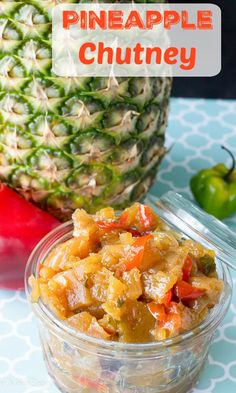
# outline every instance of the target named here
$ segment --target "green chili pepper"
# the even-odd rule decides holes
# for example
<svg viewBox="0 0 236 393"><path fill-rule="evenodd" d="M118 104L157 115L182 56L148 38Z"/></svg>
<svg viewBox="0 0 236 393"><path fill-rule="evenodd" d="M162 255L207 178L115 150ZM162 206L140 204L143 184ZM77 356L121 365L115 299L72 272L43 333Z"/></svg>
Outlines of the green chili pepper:
<svg viewBox="0 0 236 393"><path fill-rule="evenodd" d="M220 219L223 219L230 216L236 212L236 178L235 159L232 153L226 148L223 145L222 148L229 153L232 159L232 165L229 170L225 164L221 163L211 168L202 170L191 178L190 185L193 195L201 207L207 212Z"/></svg>
<svg viewBox="0 0 236 393"><path fill-rule="evenodd" d="M216 271L216 266L214 258L207 254L203 256L199 258L199 259L197 262L198 267L200 271L204 273L204 274L208 276L211 272L212 273Z"/></svg>

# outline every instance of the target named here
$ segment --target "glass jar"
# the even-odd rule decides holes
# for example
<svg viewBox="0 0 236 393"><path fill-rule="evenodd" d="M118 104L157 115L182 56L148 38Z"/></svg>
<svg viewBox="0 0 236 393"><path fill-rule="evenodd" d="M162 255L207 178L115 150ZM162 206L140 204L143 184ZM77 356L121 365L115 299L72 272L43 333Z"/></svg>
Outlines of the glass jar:
<svg viewBox="0 0 236 393"><path fill-rule="evenodd" d="M159 200L151 196L146 198L145 203L150 205L166 222L169 227L180 232L183 237L195 240L216 251L216 263L218 275L224 282L223 290L219 303L211 310L205 320L192 330L167 340L142 344L128 344L97 339L78 332L55 317L49 309L41 302L31 305L38 319L40 336L46 364L50 375L60 390L65 393L159 393L188 393L196 381L203 366L216 329L225 315L230 304L232 288L231 279L227 264L231 265L236 252L236 237L226 226L204 212L177 194L169 192ZM41 241L32 254L28 262L26 270L26 289L29 298L31 292L28 282L29 275L34 274L37 278L38 266L56 245L67 240L72 237L73 222L68 222L55 229Z"/></svg>

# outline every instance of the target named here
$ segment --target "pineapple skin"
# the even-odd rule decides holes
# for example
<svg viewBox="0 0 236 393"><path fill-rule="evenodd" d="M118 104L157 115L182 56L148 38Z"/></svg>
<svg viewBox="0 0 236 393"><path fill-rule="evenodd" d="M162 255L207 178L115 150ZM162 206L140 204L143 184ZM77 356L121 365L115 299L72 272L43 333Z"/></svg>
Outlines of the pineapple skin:
<svg viewBox="0 0 236 393"><path fill-rule="evenodd" d="M68 219L76 208L84 207L89 213L108 205L121 209L144 196L154 180L165 151L164 142L167 123L169 99L172 83L171 78L148 78L126 77L67 78L57 77L51 70L51 12L54 5L61 2L54 0L36 1L0 1L0 180L7 184L29 200L63 220ZM64 3L78 3L72 0Z"/></svg>

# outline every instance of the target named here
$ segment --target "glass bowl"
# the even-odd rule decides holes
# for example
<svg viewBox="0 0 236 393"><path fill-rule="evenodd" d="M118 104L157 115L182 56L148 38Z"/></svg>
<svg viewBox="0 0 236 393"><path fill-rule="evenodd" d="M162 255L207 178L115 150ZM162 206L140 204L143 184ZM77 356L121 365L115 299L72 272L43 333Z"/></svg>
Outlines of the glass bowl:
<svg viewBox="0 0 236 393"><path fill-rule="evenodd" d="M128 344L97 339L83 334L68 326L60 320L41 302L32 304L33 310L37 318L41 342L48 372L60 390L65 393L153 393L188 393L196 382L199 374L202 369L217 327L225 315L230 304L232 288L231 278L227 265L217 257L216 262L218 276L225 282L219 303L211 310L205 320L194 329L170 339L142 344ZM37 277L38 267L44 260L50 251L58 244L72 238L73 222L67 222L49 233L38 245L30 257L27 265L25 274L27 295L30 300L31 289L28 283L28 278L33 274ZM158 206L158 213L170 224L164 206ZM154 200L145 201L152 205ZM185 236L189 236L181 230L179 231Z"/></svg>

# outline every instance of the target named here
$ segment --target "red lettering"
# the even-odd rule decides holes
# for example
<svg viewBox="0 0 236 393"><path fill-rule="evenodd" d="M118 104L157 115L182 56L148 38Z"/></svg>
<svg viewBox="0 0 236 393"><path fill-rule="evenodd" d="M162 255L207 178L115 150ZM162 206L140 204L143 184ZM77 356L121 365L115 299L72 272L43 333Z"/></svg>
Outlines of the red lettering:
<svg viewBox="0 0 236 393"><path fill-rule="evenodd" d="M89 59L85 57L85 53L87 49L90 49L91 52L94 52L96 49L96 45L94 43L88 42L83 44L82 44L79 51L79 58L80 62L86 65L93 64L94 62L94 57L93 57Z"/></svg>
<svg viewBox="0 0 236 393"><path fill-rule="evenodd" d="M108 11L108 28L116 30L117 29L123 29L122 20L123 22L123 11L122 11L116 10L118 11Z"/></svg>
<svg viewBox="0 0 236 393"><path fill-rule="evenodd" d="M90 29L95 29L96 26L98 26L102 29L106 29L107 28L106 21L106 13L103 9L101 12L100 10L100 16L97 15L96 12L92 11L89 12L89 25Z"/></svg>
<svg viewBox="0 0 236 393"><path fill-rule="evenodd" d="M199 10L198 13L198 28L201 29L208 30L213 29L212 18L212 11L208 10Z"/></svg>
<svg viewBox="0 0 236 393"><path fill-rule="evenodd" d="M175 47L170 47L166 49L164 53L164 59L165 63L170 64L168 65L175 64L177 63L177 59L175 58L178 54L178 49Z"/></svg>
<svg viewBox="0 0 236 393"><path fill-rule="evenodd" d="M122 58L122 48L118 47L116 53L116 60L117 64L121 65L124 64L130 64L131 62L131 48L127 47L125 51L125 55L123 59Z"/></svg>
<svg viewBox="0 0 236 393"><path fill-rule="evenodd" d="M134 52L134 60L135 64L139 65L143 64L143 61L141 57L142 52L144 52L144 48L139 44L141 43L137 43L133 50Z"/></svg>
<svg viewBox="0 0 236 393"><path fill-rule="evenodd" d="M187 58L187 49L185 48L181 48L180 51L180 57L181 63L180 68L183 70L191 70L195 67L196 63L196 49L197 48L193 47L191 48L190 49L190 54Z"/></svg>
<svg viewBox="0 0 236 393"><path fill-rule="evenodd" d="M167 10L168 11L164 11L164 28L169 30L171 27L171 26L179 23L180 19L179 13L177 11L173 11Z"/></svg>
<svg viewBox="0 0 236 393"><path fill-rule="evenodd" d="M87 16L86 11L82 10L80 12L80 28L83 29L87 29Z"/></svg>
<svg viewBox="0 0 236 393"><path fill-rule="evenodd" d="M162 22L162 18L163 20L161 13L158 11L151 10L146 12L146 25L147 29L152 29L154 24L155 25L156 25Z"/></svg>
<svg viewBox="0 0 236 393"><path fill-rule="evenodd" d="M125 27L126 29L130 29L132 27L139 27L141 29L145 29L145 27L139 13L136 11L131 11L126 22Z"/></svg>
<svg viewBox="0 0 236 393"><path fill-rule="evenodd" d="M76 11L63 11L63 28L68 30L70 27L70 26L75 24L78 23L79 19L79 16Z"/></svg>
<svg viewBox="0 0 236 393"><path fill-rule="evenodd" d="M155 59L156 64L161 64L162 51L161 48L155 47L153 48L147 48L146 51L146 64L151 64L152 60L152 54L155 53L156 55L156 61Z"/></svg>
<svg viewBox="0 0 236 393"><path fill-rule="evenodd" d="M99 42L98 45L98 55L97 60L98 64L103 64L104 56L105 53L107 53L107 64L111 65L113 61L113 49L110 47L105 47L103 42Z"/></svg>
<svg viewBox="0 0 236 393"><path fill-rule="evenodd" d="M188 12L186 11L182 11L182 28L188 30L194 30L196 29L196 25L193 23L189 23L188 19L189 17Z"/></svg>

